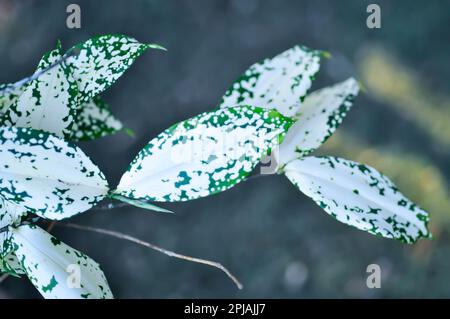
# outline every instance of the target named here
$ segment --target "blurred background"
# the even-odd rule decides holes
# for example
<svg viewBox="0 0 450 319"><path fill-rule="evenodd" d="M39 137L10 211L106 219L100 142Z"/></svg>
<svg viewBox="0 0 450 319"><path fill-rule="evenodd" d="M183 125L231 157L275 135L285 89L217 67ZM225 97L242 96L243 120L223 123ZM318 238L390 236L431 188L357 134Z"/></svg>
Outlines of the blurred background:
<svg viewBox="0 0 450 319"><path fill-rule="evenodd" d="M450 297L450 200L449 196L450 158L450 44L450 1L317 1L238 0L28 1L10 1L0 0L0 83L13 82L31 74L43 53L53 48L58 38L66 49L95 35L110 33L120 33L135 37L142 42L157 42L169 51L147 51L103 96L124 124L136 132L134 139L123 133L79 145L103 170L112 185L116 185L121 175L136 153L152 138L172 124L215 107L228 86L252 63L277 54L297 44L330 51L332 58L324 62L312 89L316 89L355 76L365 85L367 91L358 97L355 105L336 134L317 153L335 155L372 165L389 176L407 196L430 212L434 240L420 240L415 246L373 236L337 222L296 189L284 176L271 176L247 181L224 193L190 202L163 205L177 213L173 215L160 214L133 207L87 212L71 220L76 223L121 231L177 252L220 262L230 269L244 284L244 290L238 290L222 272L210 267L174 259L128 242L78 230L55 227L52 233L73 247L86 253L101 264L116 298L330 298ZM41 298L26 278L20 279L10 277L0 284L0 298ZM382 29L368 29L366 8L370 2L381 6ZM373 263L380 264L382 271L381 289L368 289L366 267ZM81 5L81 29L68 29L66 8L71 2Z"/></svg>

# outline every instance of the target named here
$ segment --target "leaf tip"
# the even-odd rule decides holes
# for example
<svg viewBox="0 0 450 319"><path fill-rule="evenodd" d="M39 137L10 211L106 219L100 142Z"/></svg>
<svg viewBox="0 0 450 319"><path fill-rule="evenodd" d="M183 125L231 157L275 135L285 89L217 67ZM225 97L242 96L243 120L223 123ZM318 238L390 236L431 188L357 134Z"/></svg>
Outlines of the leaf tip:
<svg viewBox="0 0 450 319"><path fill-rule="evenodd" d="M135 134L134 130L133 130L130 128L123 128L122 131L127 135L132 138L135 138L136 134Z"/></svg>
<svg viewBox="0 0 450 319"><path fill-rule="evenodd" d="M148 44L147 45L148 48L156 49L164 51L166 51L168 50L164 47L160 45L152 43Z"/></svg>

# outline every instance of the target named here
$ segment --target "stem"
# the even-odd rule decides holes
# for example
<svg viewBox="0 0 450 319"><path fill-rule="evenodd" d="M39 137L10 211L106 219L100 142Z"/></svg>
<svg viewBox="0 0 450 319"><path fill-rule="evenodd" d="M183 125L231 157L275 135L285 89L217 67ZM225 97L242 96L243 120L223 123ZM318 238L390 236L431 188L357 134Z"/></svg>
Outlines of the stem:
<svg viewBox="0 0 450 319"><path fill-rule="evenodd" d="M142 246L155 250L168 256L189 261L206 265L220 269L222 271L234 282L238 289L242 289L244 287L237 278L226 268L221 264L217 262L202 259L180 254L160 247L150 243L120 232L87 226L80 225L71 223L62 223L56 222L56 225L66 227L82 230L98 233L129 241Z"/></svg>

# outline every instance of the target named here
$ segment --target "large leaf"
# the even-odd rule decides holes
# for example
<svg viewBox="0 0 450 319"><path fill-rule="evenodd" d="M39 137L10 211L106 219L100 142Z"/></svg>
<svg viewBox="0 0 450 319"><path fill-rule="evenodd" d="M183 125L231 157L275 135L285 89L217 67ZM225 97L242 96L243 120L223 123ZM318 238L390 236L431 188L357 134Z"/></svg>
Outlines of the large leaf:
<svg viewBox="0 0 450 319"><path fill-rule="evenodd" d="M112 113L107 103L105 103L99 96L97 96L80 106L80 110L73 127L73 134L71 137L71 141L84 141L91 140L115 133L123 129L123 125Z"/></svg>
<svg viewBox="0 0 450 319"><path fill-rule="evenodd" d="M128 198L149 201L184 201L206 196L226 190L230 188L247 177L259 161L262 155L268 152L273 146L278 144L285 132L293 122L288 118L284 117L275 111L269 111L255 107L241 106L204 113L170 127L148 143L146 147L139 153L123 176L115 193Z"/></svg>
<svg viewBox="0 0 450 319"><path fill-rule="evenodd" d="M13 235L13 241L16 246L16 254L22 266L32 283L45 298L60 299L75 299L88 298L92 299L107 298L113 298L112 294L104 274L96 262L84 254L70 247L38 227L33 225L25 225L15 228L11 228ZM80 283L78 288L76 282L71 282L69 276L78 274L68 267L78 267Z"/></svg>
<svg viewBox="0 0 450 319"><path fill-rule="evenodd" d="M285 116L291 116L296 113L306 94L311 85L312 81L320 66L320 58L324 53L321 51L314 51L302 46L296 46L271 59L267 59L262 62L253 65L227 90L220 103L220 107L227 107L239 105L246 105L257 106L271 109L275 109Z"/></svg>
<svg viewBox="0 0 450 319"><path fill-rule="evenodd" d="M286 176L305 194L313 199L319 206L336 219L344 223L380 236L397 239L407 243L414 243L418 238L431 236L426 226L429 218L427 213L404 196L388 178L371 167L340 158L332 157L307 157L288 163L285 169Z"/></svg>
<svg viewBox="0 0 450 319"><path fill-rule="evenodd" d="M297 121L290 129L279 149L277 161L281 166L294 159L302 157L310 153L326 141L333 133L341 123L346 114L350 109L359 90L358 82L352 78L332 86L313 92L307 96L304 103L295 117Z"/></svg>
<svg viewBox="0 0 450 319"><path fill-rule="evenodd" d="M85 211L104 198L108 191L107 183L103 174L81 150L76 146L45 132L24 128L0 127L0 196L9 201L15 203L44 218L60 220Z"/></svg>
<svg viewBox="0 0 450 319"><path fill-rule="evenodd" d="M162 49L160 46L153 44L143 44L132 38L122 35L105 35L92 38L85 42L77 45L72 48L77 54L70 57L66 60L67 65L70 66L72 73L78 84L78 87L82 95L82 101L87 102L112 85L132 64L136 58L149 48Z"/></svg>
<svg viewBox="0 0 450 319"><path fill-rule="evenodd" d="M62 63L49 70L38 78L26 85L26 89L6 111L2 119L3 125L13 125L19 127L29 127L35 129L41 129L54 134L60 137L68 137L71 135L73 122L77 112L78 100L77 102L78 92L77 85L64 63ZM62 58L59 44L58 48L44 55L39 64L38 71L46 68Z"/></svg>

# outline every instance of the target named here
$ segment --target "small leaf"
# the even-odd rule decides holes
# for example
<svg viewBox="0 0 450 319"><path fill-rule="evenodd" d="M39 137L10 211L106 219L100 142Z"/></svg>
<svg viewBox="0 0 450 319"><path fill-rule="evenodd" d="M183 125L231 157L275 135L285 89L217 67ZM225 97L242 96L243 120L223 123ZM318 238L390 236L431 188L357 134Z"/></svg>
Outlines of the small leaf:
<svg viewBox="0 0 450 319"><path fill-rule="evenodd" d="M77 100L78 93L77 84L63 63L54 67L38 78L27 84L23 93L10 105L2 119L2 125L10 125L20 127L29 127L35 129L40 129L54 134L60 137L66 137L71 135L73 122L77 112L78 101ZM43 70L62 58L59 46L58 48L45 54L39 63L38 70Z"/></svg>
<svg viewBox="0 0 450 319"><path fill-rule="evenodd" d="M86 211L104 198L108 191L107 183L103 174L81 150L76 146L45 132L24 128L0 127L0 195L6 200L14 203L44 218L59 220Z"/></svg>
<svg viewBox="0 0 450 319"><path fill-rule="evenodd" d="M65 62L70 66L72 73L78 84L78 88L82 95L82 101L87 102L111 86L132 64L136 58L149 48L158 49L163 48L153 44L143 44L132 38L122 35L105 35L92 38L85 42L75 46L70 50L79 51L77 55L71 56Z"/></svg>
<svg viewBox="0 0 450 319"><path fill-rule="evenodd" d="M275 109L285 116L292 116L297 112L320 66L320 59L323 54L323 51L314 51L302 46L296 46L270 59L267 59L262 62L254 64L227 90L220 104L221 108L239 105L247 105L263 107L269 109Z"/></svg>
<svg viewBox="0 0 450 319"><path fill-rule="evenodd" d="M84 254L70 247L38 227L33 225L25 225L15 228L10 228L13 235L13 240L17 250L15 252L22 266L32 283L45 298L60 299L84 299L113 298L112 294L104 274L99 265L93 260ZM79 286L76 284L79 279ZM78 268L79 273L75 272Z"/></svg>
<svg viewBox="0 0 450 319"><path fill-rule="evenodd" d="M112 194L111 197L115 199L134 206L149 210L166 213L174 213L174 212L164 208L157 206L146 201L139 200L115 194Z"/></svg>
<svg viewBox="0 0 450 319"><path fill-rule="evenodd" d="M108 104L103 101L99 96L97 96L80 106L80 110L73 127L73 134L71 137L71 141L85 141L103 137L107 135L113 134L123 129L123 125L112 113Z"/></svg>
<svg viewBox="0 0 450 319"><path fill-rule="evenodd" d="M421 237L427 237L431 235L427 228L429 218L427 213L404 196L388 178L371 167L340 158L332 157L305 157L286 164L285 173L289 180L333 217L342 222L373 234L389 238L394 238L407 243L413 243Z"/></svg>
<svg viewBox="0 0 450 319"><path fill-rule="evenodd" d="M127 171L122 177L115 194L142 201L184 201L207 196L229 189L247 177L259 161L271 148L279 143L292 122L289 118L284 117L275 111L269 111L255 107L240 106L204 113L170 127L148 143L133 161Z"/></svg>
<svg viewBox="0 0 450 319"><path fill-rule="evenodd" d="M290 161L304 156L310 153L320 146L331 136L341 123L346 114L350 109L359 90L358 82L352 78L341 83L313 92L307 96L304 103L295 117L297 121L290 129L279 149L277 162L282 166Z"/></svg>

